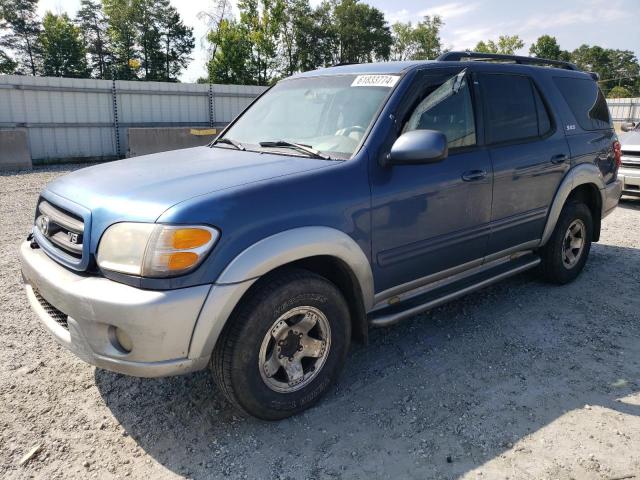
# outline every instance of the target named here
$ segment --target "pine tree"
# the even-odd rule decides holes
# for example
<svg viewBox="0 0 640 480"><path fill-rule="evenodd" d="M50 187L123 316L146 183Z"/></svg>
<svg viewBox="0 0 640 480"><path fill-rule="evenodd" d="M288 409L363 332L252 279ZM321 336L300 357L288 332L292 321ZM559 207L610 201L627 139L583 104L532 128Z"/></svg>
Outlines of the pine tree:
<svg viewBox="0 0 640 480"><path fill-rule="evenodd" d="M138 79L137 72L140 65L140 61L136 49L137 36L134 21L134 12L132 0L102 0L104 12L108 22L108 27L107 31L113 54L114 60L113 72L118 79L125 80Z"/></svg>
<svg viewBox="0 0 640 480"><path fill-rule="evenodd" d="M101 4L93 0L81 0L81 6L76 16L76 23L82 32L85 49L89 55L91 60L91 67L94 77L103 79L112 77L110 71L113 61L107 32L108 26L107 20L103 11Z"/></svg>
<svg viewBox="0 0 640 480"><path fill-rule="evenodd" d="M164 65L163 78L166 81L176 81L181 72L188 64L192 59L190 55L195 46L195 41L192 28L185 25L176 9L170 5L164 15L160 30L163 49L163 61Z"/></svg>
<svg viewBox="0 0 640 480"><path fill-rule="evenodd" d="M69 77L88 77L89 75L86 59L86 52L82 41L80 29L73 24L66 13L58 15L47 12L43 20L43 29L39 38L42 51L42 68L44 76Z"/></svg>
<svg viewBox="0 0 640 480"><path fill-rule="evenodd" d="M40 52L39 37L41 29L41 24L36 12L38 0L0 0L0 18L4 19L4 29L8 29L9 33L0 37L0 47L6 47L17 53L17 73L36 75L40 72Z"/></svg>

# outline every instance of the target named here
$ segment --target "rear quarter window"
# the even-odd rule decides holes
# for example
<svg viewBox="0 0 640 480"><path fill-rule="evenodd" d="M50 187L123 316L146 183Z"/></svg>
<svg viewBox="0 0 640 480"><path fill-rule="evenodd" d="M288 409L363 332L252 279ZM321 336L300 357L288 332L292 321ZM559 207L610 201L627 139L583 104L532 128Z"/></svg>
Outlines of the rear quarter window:
<svg viewBox="0 0 640 480"><path fill-rule="evenodd" d="M608 129L612 127L611 120L607 104L604 96L595 82L591 80L586 79L563 77L555 77L554 81L570 108L577 122L582 129L591 131L595 130Z"/></svg>

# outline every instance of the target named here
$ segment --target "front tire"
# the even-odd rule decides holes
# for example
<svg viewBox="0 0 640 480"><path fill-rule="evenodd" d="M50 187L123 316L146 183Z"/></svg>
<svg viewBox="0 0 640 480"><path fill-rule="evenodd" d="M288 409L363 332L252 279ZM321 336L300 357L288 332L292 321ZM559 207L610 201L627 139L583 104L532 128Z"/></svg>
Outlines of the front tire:
<svg viewBox="0 0 640 480"><path fill-rule="evenodd" d="M562 285L569 283L576 279L583 269L590 251L593 235L593 220L591 212L586 204L579 202L569 202L564 206L553 233L547 244L541 250L541 271L544 279L549 282Z"/></svg>
<svg viewBox="0 0 640 480"><path fill-rule="evenodd" d="M214 380L229 401L241 411L265 420L282 419L302 411L313 405L336 380L345 362L351 335L349 312L344 296L331 282L314 273L299 269L289 269L267 276L257 283L230 317L213 353L210 364Z"/></svg>

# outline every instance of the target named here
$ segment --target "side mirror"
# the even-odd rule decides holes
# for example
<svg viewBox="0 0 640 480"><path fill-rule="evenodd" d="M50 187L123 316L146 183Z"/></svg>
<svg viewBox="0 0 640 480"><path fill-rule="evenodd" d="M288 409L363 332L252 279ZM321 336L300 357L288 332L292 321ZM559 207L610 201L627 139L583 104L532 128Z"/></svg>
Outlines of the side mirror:
<svg viewBox="0 0 640 480"><path fill-rule="evenodd" d="M414 130L401 135L395 142L391 148L388 158L389 164L396 165L426 164L438 162L446 158L448 154L448 148L446 135L441 132L433 130Z"/></svg>
<svg viewBox="0 0 640 480"><path fill-rule="evenodd" d="M623 132L627 132L631 131L635 128L635 124L632 122L626 122L621 124L621 129Z"/></svg>

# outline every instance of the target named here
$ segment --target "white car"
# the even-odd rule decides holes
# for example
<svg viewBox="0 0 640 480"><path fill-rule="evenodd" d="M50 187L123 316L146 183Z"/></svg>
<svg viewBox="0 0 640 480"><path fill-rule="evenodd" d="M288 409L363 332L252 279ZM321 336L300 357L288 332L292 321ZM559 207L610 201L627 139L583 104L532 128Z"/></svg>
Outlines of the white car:
<svg viewBox="0 0 640 480"><path fill-rule="evenodd" d="M640 122L635 123L627 123L623 124L622 129L624 133L620 135L619 139L621 144L622 154L622 164L619 170L618 178L622 180L623 190L623 195L640 197Z"/></svg>

